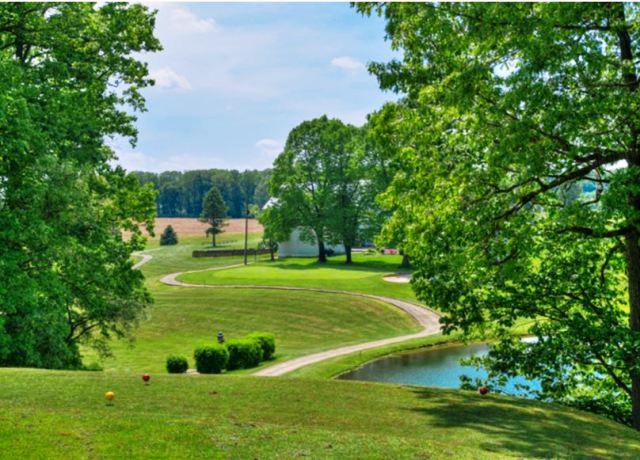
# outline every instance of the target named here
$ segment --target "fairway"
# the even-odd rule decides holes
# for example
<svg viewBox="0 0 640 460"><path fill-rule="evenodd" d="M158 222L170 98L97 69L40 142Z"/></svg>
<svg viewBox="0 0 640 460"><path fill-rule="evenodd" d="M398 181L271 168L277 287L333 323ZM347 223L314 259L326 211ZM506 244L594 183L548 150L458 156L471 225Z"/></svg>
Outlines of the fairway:
<svg viewBox="0 0 640 460"><path fill-rule="evenodd" d="M326 264L318 264L315 258L290 258L269 262L264 261L245 267L235 267L227 270L205 271L180 275L177 279L186 283L221 285L243 285L254 284L270 286L289 286L338 290L385 296L414 301L415 297L409 284L390 283L383 279L386 275L400 271L401 256L393 255L376 255L354 254L352 266L344 264L344 256L331 257Z"/></svg>
<svg viewBox="0 0 640 460"><path fill-rule="evenodd" d="M168 355L176 353L185 355L192 362L193 349L204 343L214 343L217 331L223 331L228 338L241 337L253 331L265 330L275 334L277 342L276 360L264 364L273 364L282 360L340 346L420 331L418 324L409 316L395 307L382 302L352 296L306 292L291 292L236 289L232 290L188 289L162 286L154 290L155 304L148 316L136 332L136 340L133 346L123 341L113 342L114 357L104 361L105 370L164 372L165 359Z"/></svg>

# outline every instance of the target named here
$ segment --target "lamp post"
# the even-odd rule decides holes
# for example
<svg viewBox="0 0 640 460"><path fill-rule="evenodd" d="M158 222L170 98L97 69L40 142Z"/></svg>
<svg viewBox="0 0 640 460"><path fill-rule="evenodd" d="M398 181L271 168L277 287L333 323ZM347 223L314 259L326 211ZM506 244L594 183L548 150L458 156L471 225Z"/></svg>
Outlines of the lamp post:
<svg viewBox="0 0 640 460"><path fill-rule="evenodd" d="M248 204L246 208L245 225L245 235L244 256L244 265L248 265L248 259L247 261L248 255L248 222L250 210Z"/></svg>

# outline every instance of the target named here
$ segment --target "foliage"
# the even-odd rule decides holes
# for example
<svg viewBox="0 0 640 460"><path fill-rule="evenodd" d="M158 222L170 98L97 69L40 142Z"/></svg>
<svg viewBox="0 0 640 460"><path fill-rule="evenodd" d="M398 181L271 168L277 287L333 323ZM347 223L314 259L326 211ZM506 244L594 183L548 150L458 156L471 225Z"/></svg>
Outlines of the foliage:
<svg viewBox="0 0 640 460"><path fill-rule="evenodd" d="M233 170L210 169L180 172L176 171L168 171L160 173L142 172L133 172L143 184L150 183L158 193L156 202L158 217L199 217L202 212L203 199L208 191L215 186L220 192L223 198L230 217L236 218L244 217L245 203L250 202L263 206L269 198L267 189L270 175L270 170L259 171L255 170L248 170L240 172Z"/></svg>
<svg viewBox="0 0 640 460"><path fill-rule="evenodd" d="M152 232L155 192L149 187L141 187L135 177L110 164L116 155L105 144L105 138L119 135L135 141L134 113L145 109L140 89L151 84L146 65L132 57L138 53L161 49L153 33L155 17L145 6L108 3L98 6L87 3L5 3L0 5L0 220L0 366L28 366L58 368L80 367L79 342L90 344L107 354L105 339L127 336L151 300L139 271L131 270L131 253L145 246L137 223L145 223ZM125 242L120 231L127 230L132 236Z"/></svg>
<svg viewBox="0 0 640 460"><path fill-rule="evenodd" d="M272 359L276 349L276 345L275 338L274 334L266 332L255 332L246 336L247 339L256 341L259 343L262 350L262 359L266 361Z"/></svg>
<svg viewBox="0 0 640 460"><path fill-rule="evenodd" d="M216 247L216 235L223 232L224 222L227 210L226 206L220 193L216 187L212 187L204 198L203 202L202 213L200 217L201 221L209 224L209 228L206 230L206 234L212 236L212 245Z"/></svg>
<svg viewBox="0 0 640 460"><path fill-rule="evenodd" d="M227 369L231 370L251 368L256 366L263 360L263 354L261 345L262 341L260 341L255 338L248 338L244 339L239 339L229 340L225 343L229 354L229 359Z"/></svg>
<svg viewBox="0 0 640 460"><path fill-rule="evenodd" d="M171 225L168 225L164 230L160 237L159 243L161 246L170 245L174 245L178 243L178 239L177 234Z"/></svg>
<svg viewBox="0 0 640 460"><path fill-rule="evenodd" d="M542 381L539 397L595 411L640 428L640 251L640 130L638 80L634 58L640 54L637 32L639 7L635 4L528 3L516 4L436 3L438 4L358 4L360 12L384 14L392 47L403 51L401 60L369 66L383 88L404 93L391 123L400 170L385 196L387 206L395 210L389 230L404 232L404 247L417 268L412 285L420 299L444 312L446 331L461 330L469 336L492 330L502 338L485 361L496 374L522 374ZM536 344L524 344L510 337L509 328L520 318L532 319L530 333L540 338Z"/></svg>
<svg viewBox="0 0 640 460"><path fill-rule="evenodd" d="M186 357L179 355L170 355L166 361L166 368L168 373L184 373L188 370L189 366L188 365L188 361Z"/></svg>
<svg viewBox="0 0 640 460"><path fill-rule="evenodd" d="M222 372L230 363L230 353L224 346L215 344L217 345L203 346L194 350L194 356L197 371L202 374L217 374Z"/></svg>

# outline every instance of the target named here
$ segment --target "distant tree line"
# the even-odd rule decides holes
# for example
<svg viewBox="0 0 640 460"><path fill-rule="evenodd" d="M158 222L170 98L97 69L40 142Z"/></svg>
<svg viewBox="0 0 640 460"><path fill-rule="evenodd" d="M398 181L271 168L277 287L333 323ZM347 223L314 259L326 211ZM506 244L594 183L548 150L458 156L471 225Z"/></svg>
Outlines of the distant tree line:
<svg viewBox="0 0 640 460"><path fill-rule="evenodd" d="M198 217L202 214L203 199L212 187L216 187L222 196L228 212L228 216L234 218L242 217L247 204L256 204L261 207L269 200L268 189L268 182L271 171L248 170L241 172L234 170L211 169L209 170L196 170L183 172L173 171L168 171L160 173L142 172L133 172L140 180L141 186L151 182L157 191L157 216L162 217Z"/></svg>

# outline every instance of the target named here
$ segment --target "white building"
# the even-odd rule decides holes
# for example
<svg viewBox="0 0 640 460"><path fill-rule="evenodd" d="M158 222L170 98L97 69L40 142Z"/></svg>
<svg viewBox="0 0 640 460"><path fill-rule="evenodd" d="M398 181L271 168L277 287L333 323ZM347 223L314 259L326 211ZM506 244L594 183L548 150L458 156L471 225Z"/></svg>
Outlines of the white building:
<svg viewBox="0 0 640 460"><path fill-rule="evenodd" d="M278 242L278 254L280 258L291 257L313 257L318 256L318 245L309 243L301 240L300 236L302 231L298 228L295 228L291 233L288 240L280 242ZM332 246L325 244L325 248L328 250L332 250L336 254L343 254L345 251L343 245L338 245Z"/></svg>

